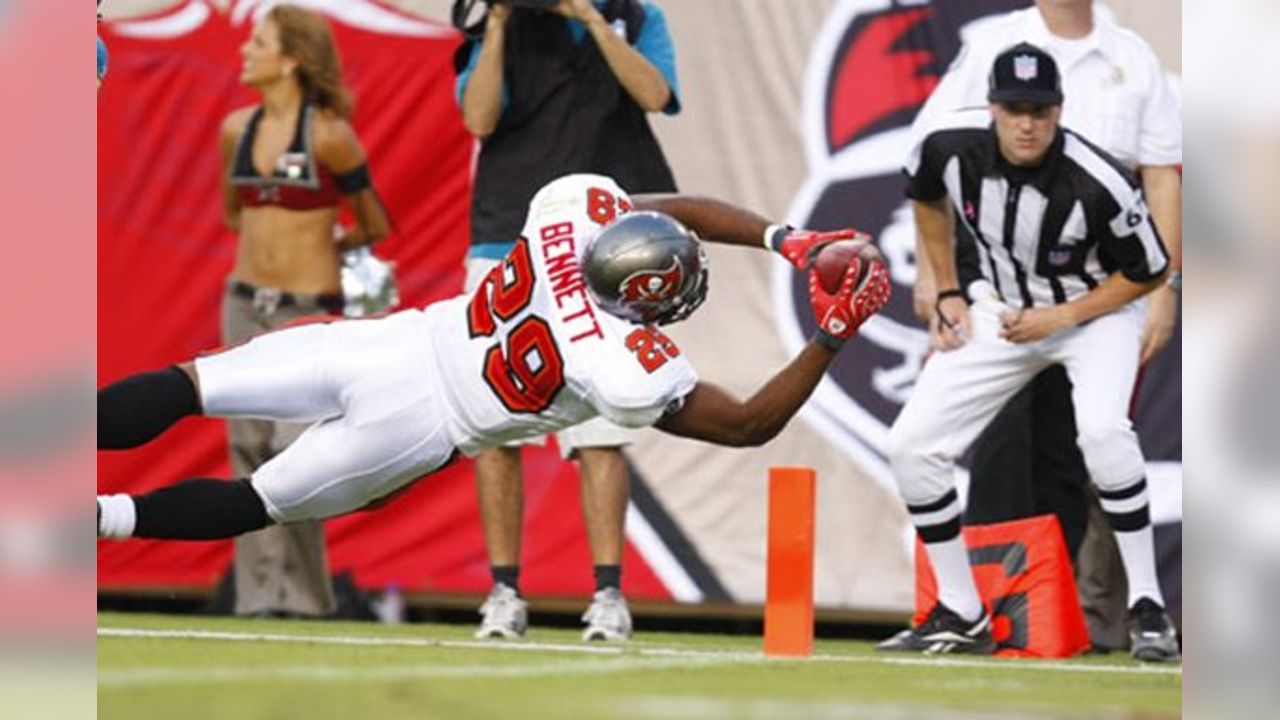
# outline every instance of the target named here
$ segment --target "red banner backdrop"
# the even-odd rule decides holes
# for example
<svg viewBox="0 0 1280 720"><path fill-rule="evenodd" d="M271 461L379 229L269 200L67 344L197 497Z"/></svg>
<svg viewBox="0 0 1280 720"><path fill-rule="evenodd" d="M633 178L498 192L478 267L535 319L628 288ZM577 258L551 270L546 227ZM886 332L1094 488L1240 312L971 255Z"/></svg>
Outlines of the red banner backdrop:
<svg viewBox="0 0 1280 720"><path fill-rule="evenodd" d="M220 222L218 133L221 121L231 110L254 102L254 95L239 84L238 48L250 31L250 23L195 2L144 32L126 25L103 29L112 53L111 71L98 103L98 368L100 385L179 361L219 346L219 310L223 283L232 265L235 239ZM395 224L395 234L379 246L379 254L397 262L403 301L413 307L453 295L462 289L473 143L463 128L454 98L453 52L460 40L451 30L414 21L416 33L377 32L335 19L332 24L357 101L354 124L369 153L371 172ZM358 583L370 588L395 583L408 590L483 591L489 582L470 461L462 462L422 483L385 508L328 522L331 569L352 571ZM523 589L534 594L586 594L592 590L591 566L579 509L577 468L560 460L554 446L525 452L526 512ZM189 419L144 449L99 455L99 492L140 492L188 477L229 477L225 428L219 421ZM99 544L98 575L101 587L213 585L231 561L231 543L134 542ZM669 599L669 593L632 546L627 549L626 591L636 598Z"/></svg>

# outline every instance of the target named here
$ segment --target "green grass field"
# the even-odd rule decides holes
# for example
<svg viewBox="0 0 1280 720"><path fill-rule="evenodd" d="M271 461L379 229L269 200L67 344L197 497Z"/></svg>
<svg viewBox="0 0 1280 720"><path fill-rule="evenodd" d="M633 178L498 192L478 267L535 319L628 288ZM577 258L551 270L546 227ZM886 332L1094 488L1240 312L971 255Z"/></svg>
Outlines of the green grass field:
<svg viewBox="0 0 1280 720"><path fill-rule="evenodd" d="M1164 718L1181 716L1181 668L1142 666L1118 655L1060 662L908 657L877 655L866 642L818 641L812 660L764 659L759 637L643 633L626 646L586 645L571 630L533 629L523 642L472 641L469 626L417 624L390 626L361 623L278 621L103 613L98 620L98 717L103 720L253 720L318 720L598 718L648 720L715 718L891 718L905 720L968 718Z"/></svg>

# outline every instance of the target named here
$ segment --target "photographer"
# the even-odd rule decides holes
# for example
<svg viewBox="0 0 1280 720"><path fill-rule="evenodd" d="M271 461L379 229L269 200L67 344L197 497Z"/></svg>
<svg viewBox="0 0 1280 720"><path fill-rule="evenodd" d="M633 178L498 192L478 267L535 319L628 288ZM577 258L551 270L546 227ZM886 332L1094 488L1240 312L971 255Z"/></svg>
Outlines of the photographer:
<svg viewBox="0 0 1280 720"><path fill-rule="evenodd" d="M678 113L680 106L673 47L661 9L644 0L543 0L509 0L491 4L482 22L483 35L463 45L458 52L458 97L466 128L482 142L476 170L466 288L470 292L513 245L523 223L522 210L541 186L562 175L581 172L604 173L636 193L675 191L674 178L647 120L647 112ZM625 640L631 636L631 616L619 589L629 474L620 448L631 442L632 432L597 419L558 433L561 452L581 463L583 508L598 590L584 618L586 640ZM495 588L481 609L480 637L520 637L527 627L527 611L518 587L523 495L519 446L488 449L476 459L477 489ZM456 10L475 3L459 0Z"/></svg>

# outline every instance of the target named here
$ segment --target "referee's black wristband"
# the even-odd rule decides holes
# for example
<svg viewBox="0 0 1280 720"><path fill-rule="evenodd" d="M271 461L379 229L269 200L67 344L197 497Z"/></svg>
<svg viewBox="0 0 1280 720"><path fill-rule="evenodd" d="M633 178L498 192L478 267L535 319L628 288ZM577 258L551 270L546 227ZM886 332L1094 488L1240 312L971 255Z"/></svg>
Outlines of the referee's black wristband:
<svg viewBox="0 0 1280 720"><path fill-rule="evenodd" d="M812 337L813 341L827 349L833 352L839 352L845 344L845 339L839 338L819 328Z"/></svg>
<svg viewBox="0 0 1280 720"><path fill-rule="evenodd" d="M954 297L958 297L964 299L967 305L968 301L967 293L964 290L955 288L943 290L938 292L935 302L935 314L944 326L950 328L954 328L953 323L941 312L941 303L945 300Z"/></svg>
<svg viewBox="0 0 1280 720"><path fill-rule="evenodd" d="M955 297L962 298L968 304L969 300L966 292L961 289L954 288L945 290L938 291L935 302L935 311L941 315L941 304L944 300Z"/></svg>

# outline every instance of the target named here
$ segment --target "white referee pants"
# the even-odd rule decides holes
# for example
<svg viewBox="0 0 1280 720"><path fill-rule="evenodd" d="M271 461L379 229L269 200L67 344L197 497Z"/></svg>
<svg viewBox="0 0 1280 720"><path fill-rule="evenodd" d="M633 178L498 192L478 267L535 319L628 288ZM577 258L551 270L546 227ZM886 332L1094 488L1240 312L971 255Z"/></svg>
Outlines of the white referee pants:
<svg viewBox="0 0 1280 720"><path fill-rule="evenodd" d="M293 444L259 468L251 479L271 518L278 522L328 518L356 510L391 494L447 463L455 451L446 427L447 413L431 363L423 312L410 310L379 319L342 321L289 328L264 334L241 346L195 360L204 415L312 423Z"/></svg>
<svg viewBox="0 0 1280 720"><path fill-rule="evenodd" d="M902 496L910 506L934 503L954 487L954 464L1008 400L1038 373L1052 363L1062 363L1071 381L1079 444L1092 481L1103 490L1123 488L1145 476L1144 460L1128 414L1139 358L1143 316L1137 303L1037 342L1018 345L999 338L999 313L1007 308L992 298L979 298L971 308L973 336L961 349L935 353L924 367L913 392L890 431L890 463Z"/></svg>

